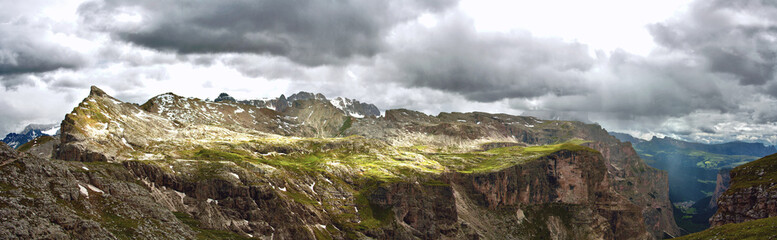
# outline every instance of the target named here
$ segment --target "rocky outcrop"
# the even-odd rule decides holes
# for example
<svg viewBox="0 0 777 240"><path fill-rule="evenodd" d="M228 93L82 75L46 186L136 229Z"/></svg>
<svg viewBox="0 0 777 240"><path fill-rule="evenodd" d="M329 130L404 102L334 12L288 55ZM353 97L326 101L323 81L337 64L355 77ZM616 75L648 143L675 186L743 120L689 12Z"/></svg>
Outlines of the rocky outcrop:
<svg viewBox="0 0 777 240"><path fill-rule="evenodd" d="M730 174L731 168L724 168L719 171L716 178L716 186L710 201L707 208L713 209L717 209L718 205L717 204L718 198L723 195L724 192L729 188L730 184Z"/></svg>
<svg viewBox="0 0 777 240"><path fill-rule="evenodd" d="M717 199L718 209L715 215L711 218L710 222L713 227L731 223L736 223L777 216L777 154L774 154L740 166L735 168L730 171L730 187Z"/></svg>
<svg viewBox="0 0 777 240"><path fill-rule="evenodd" d="M5 145L0 143L0 161L6 164L0 164L0 230L0 239L99 239L136 238L157 239L162 238L193 239L197 233L181 222L168 210L155 202L145 187L134 183L134 178L123 168L112 165L104 165L94 166L81 163L42 159L25 153L20 154L11 152Z"/></svg>

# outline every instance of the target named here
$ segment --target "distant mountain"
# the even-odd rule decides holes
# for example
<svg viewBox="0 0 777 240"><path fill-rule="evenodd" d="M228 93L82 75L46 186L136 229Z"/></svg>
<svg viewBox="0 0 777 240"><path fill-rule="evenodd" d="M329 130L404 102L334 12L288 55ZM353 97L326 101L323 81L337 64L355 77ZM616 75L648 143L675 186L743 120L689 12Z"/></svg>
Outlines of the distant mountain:
<svg viewBox="0 0 777 240"><path fill-rule="evenodd" d="M769 146L759 143L750 143L738 141L719 144L708 144L688 142L667 137L661 138L654 137L649 141L645 141L642 148L652 148L656 149L671 148L685 149L698 151L702 151L716 154L731 155L741 155L761 157L777 152L774 146Z"/></svg>
<svg viewBox="0 0 777 240"><path fill-rule="evenodd" d="M623 133L613 132L609 132L610 134L611 135L615 137L619 140L623 142L630 142L633 144L645 142L646 140L641 139L634 137L629 134Z"/></svg>
<svg viewBox="0 0 777 240"><path fill-rule="evenodd" d="M60 126L59 124L30 124L24 128L21 132L17 133L8 133L2 141L12 148L17 148L26 143L38 137L43 136L53 136L58 134Z"/></svg>
<svg viewBox="0 0 777 240"><path fill-rule="evenodd" d="M300 101L311 100L321 102L327 102L341 111L348 116L360 118L371 116L381 116L380 110L375 105L367 103L363 103L356 100L340 97L329 100L323 94L317 93L311 93L302 91L287 97L284 95L274 99L239 100L237 100L226 93L221 93L213 102L222 102L226 101L231 102L235 102L258 107L272 109L279 112L283 112L290 107L292 107L295 101Z"/></svg>

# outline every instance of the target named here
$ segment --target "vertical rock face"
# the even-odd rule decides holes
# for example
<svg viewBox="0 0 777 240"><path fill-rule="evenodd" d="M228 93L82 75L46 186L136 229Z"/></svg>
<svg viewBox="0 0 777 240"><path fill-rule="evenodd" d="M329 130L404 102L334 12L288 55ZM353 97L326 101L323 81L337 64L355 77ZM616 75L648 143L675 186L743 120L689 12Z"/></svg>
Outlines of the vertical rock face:
<svg viewBox="0 0 777 240"><path fill-rule="evenodd" d="M717 209L718 205L717 204L718 198L723 195L724 192L729 188L730 184L730 174L731 168L724 168L719 171L717 175L716 186L710 201L708 205L710 209Z"/></svg>
<svg viewBox="0 0 777 240"><path fill-rule="evenodd" d="M673 236L679 236L680 231L674 220L671 203L668 194L669 189L667 176L666 172L655 169L648 166L640 159L632 147L630 143L608 142L598 142L590 143L589 146L600 151L608 162L608 173L612 175L613 179L612 184L616 191L620 193L630 201L642 208L642 212L648 229L656 238L661 238L666 235Z"/></svg>
<svg viewBox="0 0 777 240"><path fill-rule="evenodd" d="M736 223L777 216L777 154L774 154L740 166L735 168L730 171L730 187L717 200L718 210L712 218L710 222L713 227L731 223Z"/></svg>
<svg viewBox="0 0 777 240"><path fill-rule="evenodd" d="M499 172L484 174L457 175L456 179L467 191L475 202L480 202L489 209L509 209L514 212L528 211L537 206L555 204L569 211L569 215L548 215L547 233L553 236L564 236L559 239L646 239L653 238L646 231L641 215L641 208L622 197L611 189L603 157L599 153L562 151L530 163L509 168ZM575 219L585 221L588 225L574 225ZM576 215L584 212L591 215L584 217ZM542 237L541 232L531 237Z"/></svg>

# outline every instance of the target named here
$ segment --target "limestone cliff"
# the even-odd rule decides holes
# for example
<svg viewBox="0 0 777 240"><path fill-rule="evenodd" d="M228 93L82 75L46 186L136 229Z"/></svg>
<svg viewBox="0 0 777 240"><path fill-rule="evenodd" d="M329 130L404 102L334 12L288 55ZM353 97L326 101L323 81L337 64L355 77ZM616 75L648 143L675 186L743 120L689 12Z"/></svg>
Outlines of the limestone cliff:
<svg viewBox="0 0 777 240"><path fill-rule="evenodd" d="M716 186L708 206L711 209L717 209L718 205L717 206L717 201L729 187L731 179L730 178L730 174L731 168L724 168L719 171L716 177Z"/></svg>

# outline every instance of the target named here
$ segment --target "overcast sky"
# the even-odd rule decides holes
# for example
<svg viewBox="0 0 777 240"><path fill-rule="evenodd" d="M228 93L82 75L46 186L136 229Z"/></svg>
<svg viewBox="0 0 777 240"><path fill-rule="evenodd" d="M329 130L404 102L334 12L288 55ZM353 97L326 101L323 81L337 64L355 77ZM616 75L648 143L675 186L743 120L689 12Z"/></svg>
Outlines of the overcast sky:
<svg viewBox="0 0 777 240"><path fill-rule="evenodd" d="M0 134L21 130L28 123L57 123L88 94L89 85L97 85L120 100L139 103L167 91L190 97L213 98L224 91L240 99L275 97L300 91L319 92L331 97L342 96L373 103L382 109L405 108L436 114L441 111L484 111L584 119L601 124L605 129L630 133L642 138L669 136L692 141L715 142L738 140L777 144L777 1L739 0L655 0L647 1L601 0L583 1L567 0L523 1L473 0L374 0L197 0L87 0L0 0Z"/></svg>

